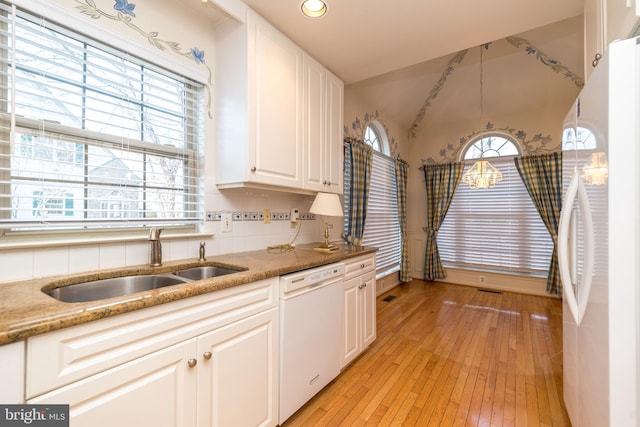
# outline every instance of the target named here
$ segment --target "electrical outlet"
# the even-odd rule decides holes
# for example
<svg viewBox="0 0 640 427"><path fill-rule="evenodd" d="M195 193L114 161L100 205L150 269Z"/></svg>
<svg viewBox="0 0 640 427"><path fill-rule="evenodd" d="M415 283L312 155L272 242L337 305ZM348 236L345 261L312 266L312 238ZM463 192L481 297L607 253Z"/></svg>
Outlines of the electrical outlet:
<svg viewBox="0 0 640 427"><path fill-rule="evenodd" d="M265 224L269 224L271 221L271 212L269 208L265 208L263 211L263 220Z"/></svg>
<svg viewBox="0 0 640 427"><path fill-rule="evenodd" d="M299 221L300 219L299 209L295 208L291 208L290 213L290 221L294 223Z"/></svg>
<svg viewBox="0 0 640 427"><path fill-rule="evenodd" d="M486 283L485 276L482 275L480 276L479 277L480 284L484 284Z"/></svg>
<svg viewBox="0 0 640 427"><path fill-rule="evenodd" d="M221 232L224 233L228 233L232 232L233 228L233 220L232 213L223 213L221 216Z"/></svg>

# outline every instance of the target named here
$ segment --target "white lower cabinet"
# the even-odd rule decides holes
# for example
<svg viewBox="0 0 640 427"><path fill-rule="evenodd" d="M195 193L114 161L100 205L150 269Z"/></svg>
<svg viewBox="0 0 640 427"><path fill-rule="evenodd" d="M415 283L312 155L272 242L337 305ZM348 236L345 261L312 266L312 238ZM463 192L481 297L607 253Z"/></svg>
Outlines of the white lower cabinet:
<svg viewBox="0 0 640 427"><path fill-rule="evenodd" d="M278 349L277 341L278 331L278 312L276 308L267 312L259 314L230 326L212 332L198 339L198 353L203 361L203 370L199 373L198 384L198 426L270 426L277 425L278 417Z"/></svg>
<svg viewBox="0 0 640 427"><path fill-rule="evenodd" d="M343 322L341 360L341 369L345 367L366 349L376 339L376 309L375 260L374 256L365 256L357 258L345 263L345 280L343 286L344 291L343 300L343 311L342 316Z"/></svg>
<svg viewBox="0 0 640 427"><path fill-rule="evenodd" d="M187 427L196 425L196 413L197 403L196 390L197 370L189 367L189 360L196 355L196 340L192 339L145 356L112 369L63 387L27 401L30 404L70 404L70 424L75 426L108 427L116 425L120 427L153 425L170 427L174 426Z"/></svg>
<svg viewBox="0 0 640 427"><path fill-rule="evenodd" d="M0 346L0 377L2 380L2 386L0 386L0 402L4 404L20 404L24 403L24 386L25 364L24 358L25 350L25 341L16 342Z"/></svg>
<svg viewBox="0 0 640 427"><path fill-rule="evenodd" d="M99 321L30 338L27 349L27 404L70 404L71 426L112 426L125 427L152 426L276 426L278 418L278 331L277 278L240 286Z"/></svg>

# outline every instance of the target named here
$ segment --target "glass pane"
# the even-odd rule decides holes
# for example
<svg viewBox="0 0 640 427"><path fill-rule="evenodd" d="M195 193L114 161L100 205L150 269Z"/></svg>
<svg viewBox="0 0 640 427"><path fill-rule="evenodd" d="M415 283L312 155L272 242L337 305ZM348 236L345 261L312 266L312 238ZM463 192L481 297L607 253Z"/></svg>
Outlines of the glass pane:
<svg viewBox="0 0 640 427"><path fill-rule="evenodd" d="M473 143L467 150L464 157L465 160L493 157L506 156L514 156L519 155L518 149L512 142L505 138L496 136L487 136Z"/></svg>
<svg viewBox="0 0 640 427"><path fill-rule="evenodd" d="M364 136L364 142L365 142L373 147L373 149L377 151L381 151L380 139L376 131L371 126L367 126Z"/></svg>

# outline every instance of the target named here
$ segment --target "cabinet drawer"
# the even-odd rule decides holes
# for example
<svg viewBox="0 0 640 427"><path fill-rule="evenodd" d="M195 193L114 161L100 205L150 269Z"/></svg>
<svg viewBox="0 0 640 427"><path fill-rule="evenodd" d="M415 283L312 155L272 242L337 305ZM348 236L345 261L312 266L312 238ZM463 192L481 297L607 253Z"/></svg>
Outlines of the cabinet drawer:
<svg viewBox="0 0 640 427"><path fill-rule="evenodd" d="M142 356L268 309L278 305L277 294L278 278L238 286L105 319L29 338L27 342L27 364L26 395L28 399L48 391L122 364Z"/></svg>
<svg viewBox="0 0 640 427"><path fill-rule="evenodd" d="M368 255L364 256L345 261L345 280L362 274L368 272L375 270L375 255Z"/></svg>

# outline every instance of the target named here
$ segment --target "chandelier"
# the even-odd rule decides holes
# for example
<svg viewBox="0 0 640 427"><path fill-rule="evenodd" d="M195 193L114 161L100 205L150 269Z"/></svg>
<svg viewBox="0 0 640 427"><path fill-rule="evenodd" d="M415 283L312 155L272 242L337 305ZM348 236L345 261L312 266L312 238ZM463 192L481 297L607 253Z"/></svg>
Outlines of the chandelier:
<svg viewBox="0 0 640 427"><path fill-rule="evenodd" d="M486 160L481 159L473 164L473 166L464 173L461 179L468 184L470 188L478 189L482 188L486 189L493 188L496 184L502 180L503 176L499 170Z"/></svg>
<svg viewBox="0 0 640 427"><path fill-rule="evenodd" d="M591 154L589 163L583 167L582 176L588 185L606 185L608 177L608 164L605 152L595 152Z"/></svg>

